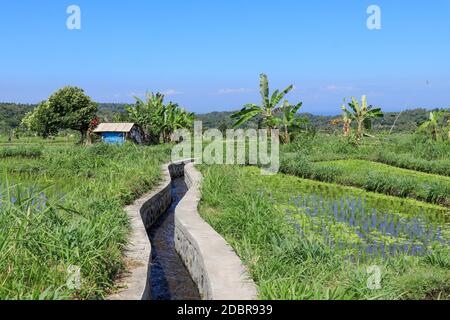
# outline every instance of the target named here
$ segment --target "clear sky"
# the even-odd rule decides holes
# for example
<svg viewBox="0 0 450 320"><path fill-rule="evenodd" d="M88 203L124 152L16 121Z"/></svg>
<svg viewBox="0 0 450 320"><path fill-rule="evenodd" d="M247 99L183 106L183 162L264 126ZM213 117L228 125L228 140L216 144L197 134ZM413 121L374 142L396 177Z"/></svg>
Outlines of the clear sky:
<svg viewBox="0 0 450 320"><path fill-rule="evenodd" d="M3 0L0 4L0 101L33 103L44 99L64 84L80 86L98 102L132 102L132 95L142 95L147 91L164 91L170 99L192 111L203 112L238 109L245 103L259 102L258 85L260 72L268 73L272 88L283 88L292 83L297 89L288 97L291 102L304 101L304 111L320 114L338 114L344 97L368 95L369 102L388 110L418 107L450 107L450 0L318 0L314 1L292 0L131 0L125 1L107 0ZM370 30L366 27L367 9L372 3L380 6L382 14L382 30ZM73 3L81 8L81 30L68 30L66 8Z"/></svg>

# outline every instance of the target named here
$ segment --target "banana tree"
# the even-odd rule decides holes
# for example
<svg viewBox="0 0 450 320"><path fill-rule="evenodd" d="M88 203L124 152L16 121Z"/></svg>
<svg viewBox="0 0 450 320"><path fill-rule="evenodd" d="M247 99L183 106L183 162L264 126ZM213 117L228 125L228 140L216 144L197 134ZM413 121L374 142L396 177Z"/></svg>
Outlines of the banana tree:
<svg viewBox="0 0 450 320"><path fill-rule="evenodd" d="M146 141L154 144L158 144L162 142L170 142L172 133L176 130L182 128L191 129L194 119L194 114L188 112L181 108L176 104L171 102L166 105L164 103L164 95L157 93L158 94L149 93L145 101L135 96L136 102L133 106L125 106L130 120L140 125L145 133Z"/></svg>
<svg viewBox="0 0 450 320"><path fill-rule="evenodd" d="M304 121L304 119L300 119L296 117L298 110L302 107L303 103L301 102L296 105L290 105L288 101L285 101L281 110L282 110L282 117L280 121L284 129L283 142L283 143L288 144L290 143L290 136L289 129L295 127L299 127Z"/></svg>
<svg viewBox="0 0 450 320"><path fill-rule="evenodd" d="M242 110L232 115L231 118L236 120L234 127L236 128L256 117L261 116L263 125L264 125L271 129L275 128L277 124L276 115L280 113L281 111L279 104L288 93L294 89L293 85L291 85L281 92L278 90L274 91L270 97L269 84L267 75L261 73L260 78L260 91L262 99L262 105L250 104L245 105Z"/></svg>
<svg viewBox="0 0 450 320"><path fill-rule="evenodd" d="M345 107L345 103L342 107L342 111L343 110L348 121L355 121L357 125L356 138L357 143L361 142L364 134L364 130L371 128L372 119L376 118L380 118L384 116L384 115L380 108L373 108L372 106L368 106L367 101L367 97L363 94L360 104L356 98L352 97L352 101L348 104L349 108Z"/></svg>
<svg viewBox="0 0 450 320"><path fill-rule="evenodd" d="M445 126L445 117L447 113L446 111L436 111L430 113L429 120L421 125L418 130L419 133L425 133L430 135L434 141L443 141L446 131L450 129L450 127Z"/></svg>
<svg viewBox="0 0 450 320"><path fill-rule="evenodd" d="M160 129L163 125L162 120L160 116L164 109L164 95L157 93L147 93L146 99L145 101L135 96L136 102L134 105L129 105L125 107L126 110L131 121L132 121L139 125L143 130L146 141L151 143L158 144L160 137Z"/></svg>
<svg viewBox="0 0 450 320"><path fill-rule="evenodd" d="M171 137L174 132L178 129L191 129L194 121L195 116L194 113L190 113L181 108L177 104L170 102L165 108L164 113L162 116L164 120L163 123L162 130L163 138L164 142L171 142Z"/></svg>

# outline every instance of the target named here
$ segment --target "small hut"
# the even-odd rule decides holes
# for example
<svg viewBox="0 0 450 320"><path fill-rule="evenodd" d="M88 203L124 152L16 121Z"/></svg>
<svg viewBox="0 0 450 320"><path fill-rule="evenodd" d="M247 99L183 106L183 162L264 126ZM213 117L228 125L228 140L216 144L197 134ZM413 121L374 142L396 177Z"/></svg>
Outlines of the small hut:
<svg viewBox="0 0 450 320"><path fill-rule="evenodd" d="M103 142L110 144L122 144L127 141L131 141L139 144L143 144L144 142L142 131L139 126L133 123L101 123L93 132L101 136Z"/></svg>

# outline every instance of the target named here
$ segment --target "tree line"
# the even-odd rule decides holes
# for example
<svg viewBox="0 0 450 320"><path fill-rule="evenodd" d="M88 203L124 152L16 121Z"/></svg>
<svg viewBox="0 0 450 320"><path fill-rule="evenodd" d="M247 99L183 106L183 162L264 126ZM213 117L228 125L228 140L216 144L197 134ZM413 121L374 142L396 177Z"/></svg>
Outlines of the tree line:
<svg viewBox="0 0 450 320"><path fill-rule="evenodd" d="M46 100L42 102L24 116L20 123L24 128L45 138L56 135L62 130L71 130L78 131L80 135L80 144L90 144L93 131L101 121L98 116L99 106L90 97L85 94L82 88L67 86L55 92ZM136 103L124 106L125 113L118 113L113 116L116 120L132 122L140 126L144 134L144 141L149 144L155 144L171 142L172 133L178 129L191 129L194 119L194 114L188 112L177 104L172 102L164 104L164 95L159 93L148 93L145 101L136 97Z"/></svg>

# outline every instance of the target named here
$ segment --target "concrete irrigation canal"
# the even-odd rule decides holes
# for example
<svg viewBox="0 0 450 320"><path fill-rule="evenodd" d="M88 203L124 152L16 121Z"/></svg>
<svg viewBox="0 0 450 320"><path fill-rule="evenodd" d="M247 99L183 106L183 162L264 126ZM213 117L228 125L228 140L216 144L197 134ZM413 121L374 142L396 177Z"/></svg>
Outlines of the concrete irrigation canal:
<svg viewBox="0 0 450 320"><path fill-rule="evenodd" d="M225 240L202 219L197 210L200 199L201 174L196 170L191 160L163 166L163 181L157 190L144 196L126 209L130 220L132 230L125 254L125 259L129 272L117 285L124 288L110 296L110 300L253 300L257 298L257 289L239 258Z"/></svg>
<svg viewBox="0 0 450 320"><path fill-rule="evenodd" d="M172 204L168 209L149 230L149 236L152 247L152 264L150 268L151 286L151 296L152 300L200 300L200 295L196 286L182 260L176 251L174 238L175 224L175 209L188 190L187 186L182 178L177 178L172 181Z"/></svg>

